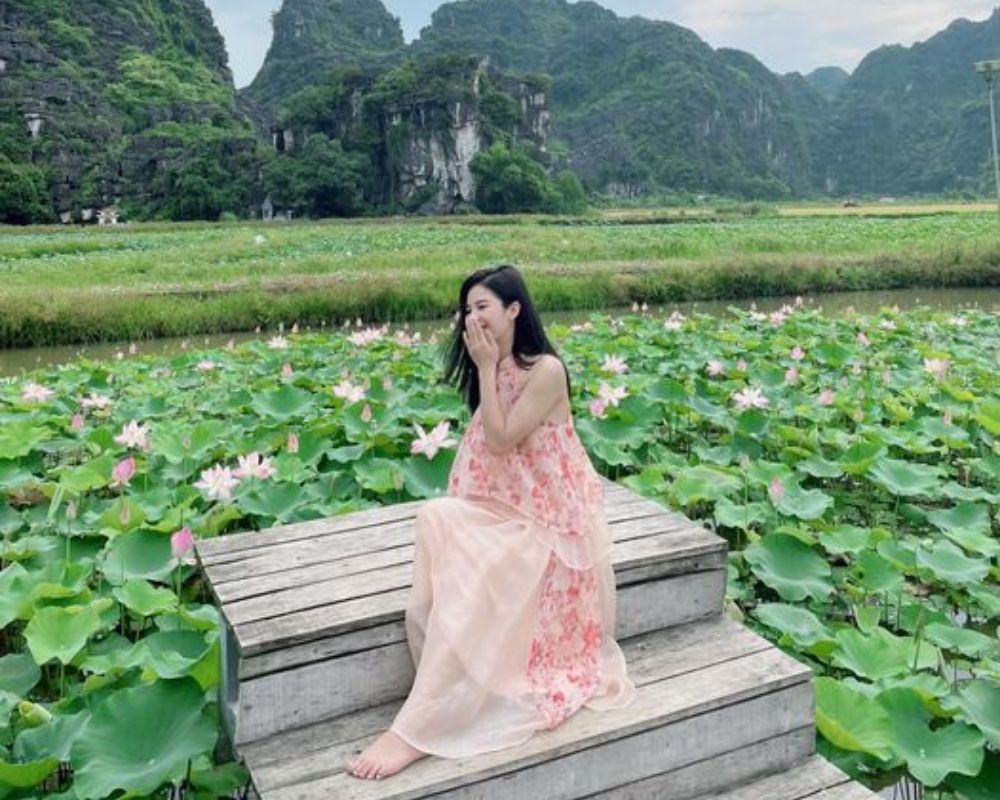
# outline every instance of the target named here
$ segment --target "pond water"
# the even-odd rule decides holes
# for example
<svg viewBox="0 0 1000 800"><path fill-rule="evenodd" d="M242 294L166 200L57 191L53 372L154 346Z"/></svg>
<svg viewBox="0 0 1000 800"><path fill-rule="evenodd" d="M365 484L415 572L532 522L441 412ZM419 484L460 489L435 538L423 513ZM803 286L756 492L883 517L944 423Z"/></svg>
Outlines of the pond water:
<svg viewBox="0 0 1000 800"><path fill-rule="evenodd" d="M84 357L95 359L110 359L133 350L138 355L170 355L192 349L223 347L230 341L237 343L255 339L267 339L279 332L276 328L259 332L239 332L123 342L0 350L0 376L17 375L33 369L65 363ZM821 308L826 314L839 315L852 308L860 312L877 312L880 308L895 305L902 309L925 307L942 311L956 311L966 308L976 308L989 311L1000 311L1000 288L955 288L951 289L911 289L802 295L807 305ZM696 313L726 316L729 307L749 309L754 302L759 310L766 312L778 309L784 304L794 302L794 297L776 296L753 299L706 301L667 304L660 307L650 307L649 312L658 316L668 316L675 310L685 314ZM544 321L571 324L585 321L593 311L588 309L562 312L547 312L543 314ZM433 331L447 328L448 320L437 319L407 323L411 331L419 331L425 336ZM616 315L632 313L629 307L602 309L604 313Z"/></svg>

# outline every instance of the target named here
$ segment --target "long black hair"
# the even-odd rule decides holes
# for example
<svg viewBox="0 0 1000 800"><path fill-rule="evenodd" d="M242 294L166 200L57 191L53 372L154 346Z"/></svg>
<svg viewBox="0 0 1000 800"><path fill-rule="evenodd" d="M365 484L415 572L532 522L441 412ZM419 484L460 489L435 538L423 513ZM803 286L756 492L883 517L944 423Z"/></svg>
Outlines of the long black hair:
<svg viewBox="0 0 1000 800"><path fill-rule="evenodd" d="M467 277L461 286L453 336L445 348L445 380L455 385L465 397L471 412L475 411L480 401L478 369L468 353L462 335L465 330L467 299L471 288L481 284L499 297L505 309L517 300L521 309L515 319L512 349L512 356L519 367L526 368L533 362L527 358L549 353L562 361L547 337L520 271L514 266L506 264L477 270ZM563 362L563 368L566 374L567 394L572 396L568 371Z"/></svg>

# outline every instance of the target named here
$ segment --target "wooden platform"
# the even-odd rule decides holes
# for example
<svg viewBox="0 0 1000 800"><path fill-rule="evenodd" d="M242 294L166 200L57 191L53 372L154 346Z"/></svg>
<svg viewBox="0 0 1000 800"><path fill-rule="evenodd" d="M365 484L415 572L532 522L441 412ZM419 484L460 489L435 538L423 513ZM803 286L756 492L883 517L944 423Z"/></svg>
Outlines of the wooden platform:
<svg viewBox="0 0 1000 800"><path fill-rule="evenodd" d="M344 764L389 725L411 685L413 673L402 622L412 571L414 517L420 502L199 542L196 551L222 612L224 629L222 706L226 728L262 800L291 800L403 798L569 800L584 798L681 800L716 797L720 800L863 800L877 797L813 755L815 735L810 671L759 636L722 616L726 568L726 542L701 526L616 484L606 483L606 509L614 540L612 555L618 589L618 636L640 695L628 709L599 713L584 709L552 731L538 733L521 746L462 760L424 759L390 780L366 783L344 773Z"/></svg>

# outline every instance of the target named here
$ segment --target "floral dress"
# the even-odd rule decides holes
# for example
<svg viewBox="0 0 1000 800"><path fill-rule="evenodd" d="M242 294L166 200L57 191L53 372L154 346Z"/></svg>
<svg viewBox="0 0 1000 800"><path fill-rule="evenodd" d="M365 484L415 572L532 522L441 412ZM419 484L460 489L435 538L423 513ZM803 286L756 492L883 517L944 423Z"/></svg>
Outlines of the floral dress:
<svg viewBox="0 0 1000 800"><path fill-rule="evenodd" d="M513 450L501 457L488 452L479 409L475 412L461 442L449 478L448 496L426 502L417 514L415 533L414 580L406 612L407 639L417 672L412 690L392 726L397 735L424 752L454 759L524 743L536 730L553 728L584 706L600 711L627 705L636 694L614 637L615 587L601 481L570 422L544 422ZM507 414L517 400L528 374L509 357L498 365L497 390L502 413Z"/></svg>

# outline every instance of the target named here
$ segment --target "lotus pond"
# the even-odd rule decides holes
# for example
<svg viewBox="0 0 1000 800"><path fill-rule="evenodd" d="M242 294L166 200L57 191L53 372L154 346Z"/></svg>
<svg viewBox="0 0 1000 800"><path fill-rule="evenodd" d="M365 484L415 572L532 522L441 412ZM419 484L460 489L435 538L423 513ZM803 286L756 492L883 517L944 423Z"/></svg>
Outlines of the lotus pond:
<svg viewBox="0 0 1000 800"><path fill-rule="evenodd" d="M995 800L1000 786L1000 539L1000 328L996 314L975 310L944 314L925 310L826 317L817 310L792 304L767 314L733 308L731 317L628 314L549 328L572 373L576 427L599 471L712 527L730 542L727 610L815 670L818 751L870 786L888 785L904 775L946 797ZM0 798L146 796L181 787L190 798L226 797L246 781L238 764L217 762L219 658L217 615L190 555L192 538L219 536L431 496L442 491L455 453L448 440L467 423L468 413L452 388L440 382L440 342L371 327L348 334L291 334L223 349L73 363L0 381L0 726Z"/></svg>

